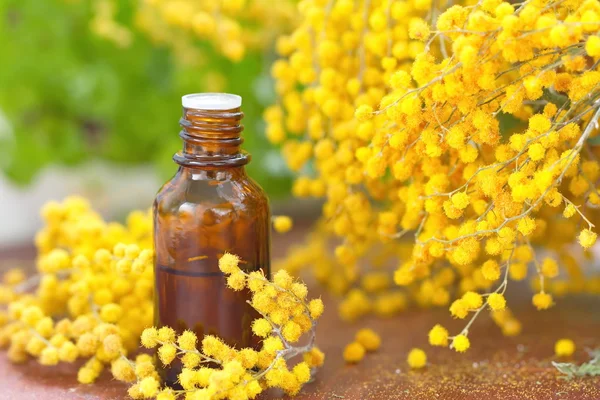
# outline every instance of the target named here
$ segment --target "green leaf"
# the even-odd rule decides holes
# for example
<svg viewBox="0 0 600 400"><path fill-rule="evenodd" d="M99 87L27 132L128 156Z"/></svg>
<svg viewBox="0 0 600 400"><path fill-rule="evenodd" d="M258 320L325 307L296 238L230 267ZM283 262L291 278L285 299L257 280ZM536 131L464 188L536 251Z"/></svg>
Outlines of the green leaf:
<svg viewBox="0 0 600 400"><path fill-rule="evenodd" d="M552 365L560 372L565 375L565 379L571 379L575 377L594 376L600 376L600 349L598 349L590 352L591 360L583 364L579 365L572 363L562 363L552 362Z"/></svg>
<svg viewBox="0 0 600 400"><path fill-rule="evenodd" d="M265 81L269 81L264 55L258 52L251 53L240 63L234 64L200 41L194 44L202 54L201 62L184 63L178 60L171 48L153 42L134 26L136 4L123 0L115 1L118 21L130 29L133 35L133 44L125 50L89 31L94 5L90 2L65 2L61 0L0 0L0 47L3 61L0 65L0 112L6 116L14 134L9 143L3 138L0 169L11 179L24 184L30 182L41 169L51 164L74 166L89 159L101 158L112 162L134 164L154 164L162 176L170 176L177 167L171 160L172 154L181 147L178 122L181 115L180 99L183 94L206 91L218 80L225 82L224 90L243 95L245 148L254 159L248 167L249 173L274 195L290 188L290 175L263 163L274 150L265 137L261 120L266 96Z"/></svg>

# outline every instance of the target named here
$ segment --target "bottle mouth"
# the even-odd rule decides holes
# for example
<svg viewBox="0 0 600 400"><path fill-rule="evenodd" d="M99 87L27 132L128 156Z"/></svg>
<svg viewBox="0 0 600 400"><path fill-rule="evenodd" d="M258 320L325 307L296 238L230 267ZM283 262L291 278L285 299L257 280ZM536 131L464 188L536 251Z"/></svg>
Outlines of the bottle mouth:
<svg viewBox="0 0 600 400"><path fill-rule="evenodd" d="M184 108L198 110L230 110L240 108L242 103L242 97L238 95L226 93L195 93L182 96L182 105Z"/></svg>

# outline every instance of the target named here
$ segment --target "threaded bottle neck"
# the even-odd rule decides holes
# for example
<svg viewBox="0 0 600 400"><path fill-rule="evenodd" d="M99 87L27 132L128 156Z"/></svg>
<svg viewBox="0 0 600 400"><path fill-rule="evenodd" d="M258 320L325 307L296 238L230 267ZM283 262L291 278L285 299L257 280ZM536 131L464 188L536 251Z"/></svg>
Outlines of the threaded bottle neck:
<svg viewBox="0 0 600 400"><path fill-rule="evenodd" d="M243 129L241 122L243 115L241 108L241 98L235 95L225 94L206 93L183 96L183 115L180 121L181 130L180 135L184 143L183 150L174 155L173 160L183 166L200 168L205 167L215 168L240 166L248 163L250 158L248 154L239 149L244 140L240 136Z"/></svg>

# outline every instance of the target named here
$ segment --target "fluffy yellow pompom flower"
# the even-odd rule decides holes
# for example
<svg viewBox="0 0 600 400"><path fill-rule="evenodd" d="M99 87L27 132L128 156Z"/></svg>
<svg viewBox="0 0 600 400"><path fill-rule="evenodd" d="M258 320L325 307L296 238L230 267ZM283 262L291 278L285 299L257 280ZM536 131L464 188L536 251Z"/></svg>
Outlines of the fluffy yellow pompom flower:
<svg viewBox="0 0 600 400"><path fill-rule="evenodd" d="M97 264L101 265L105 265L109 264L112 258L112 255L110 251L106 249L102 248L97 250L96 251L94 255L94 260Z"/></svg>
<svg viewBox="0 0 600 400"><path fill-rule="evenodd" d="M254 320L252 324L252 330L257 336L262 337L267 337L271 332L273 328L270 322L267 320L263 318L259 318L255 320Z"/></svg>
<svg viewBox="0 0 600 400"><path fill-rule="evenodd" d="M98 375L95 371L90 368L84 367L83 367L78 370L78 374L77 376L78 382L84 384L88 384L93 383L96 379Z"/></svg>
<svg viewBox="0 0 600 400"><path fill-rule="evenodd" d="M407 362L411 368L416 369L423 368L427 362L427 358L426 354L422 349L418 348L413 348L409 353L407 357Z"/></svg>
<svg viewBox="0 0 600 400"><path fill-rule="evenodd" d="M197 337L195 333L189 330L185 330L178 338L177 340L179 347L180 347L184 350L195 350L196 348L197 341Z"/></svg>
<svg viewBox="0 0 600 400"><path fill-rule="evenodd" d="M73 362L79 357L79 352L76 346L72 342L68 341L61 345L58 355L60 361L67 362Z"/></svg>
<svg viewBox="0 0 600 400"><path fill-rule="evenodd" d="M535 307L539 310L544 310L550 308L553 304L553 300L551 295L544 292L540 292L540 293L535 294L532 299L532 302Z"/></svg>
<svg viewBox="0 0 600 400"><path fill-rule="evenodd" d="M42 311L39 307L35 306L29 306L22 311L21 317L21 321L31 326L35 326L38 321L42 319L44 315Z"/></svg>
<svg viewBox="0 0 600 400"><path fill-rule="evenodd" d="M346 346L343 353L343 357L346 362L351 363L356 363L360 361L364 358L366 350L360 343L356 342L352 342Z"/></svg>
<svg viewBox="0 0 600 400"><path fill-rule="evenodd" d="M469 204L469 196L464 192L458 192L451 196L451 201L453 206L460 210L465 209Z"/></svg>
<svg viewBox="0 0 600 400"><path fill-rule="evenodd" d="M585 229L580 232L580 233L578 237L578 240L581 246L586 249L590 248L596 242L597 234L589 229Z"/></svg>
<svg viewBox="0 0 600 400"><path fill-rule="evenodd" d="M99 342L98 338L92 333L87 332L80 336L77 341L77 347L81 355L85 356L89 356L94 354L98 348Z"/></svg>
<svg viewBox="0 0 600 400"><path fill-rule="evenodd" d="M34 356L39 356L43 350L46 346L45 342L40 338L35 336L28 340L28 341L26 345L26 351L30 354Z"/></svg>
<svg viewBox="0 0 600 400"><path fill-rule="evenodd" d="M497 311L504 310L506 306L506 300L503 295L504 294L498 293L491 293L488 298L487 301L488 304L492 310Z"/></svg>
<svg viewBox="0 0 600 400"><path fill-rule="evenodd" d="M231 274L237 271L240 259L237 255L225 252L219 259L219 268L223 273L227 274Z"/></svg>
<svg viewBox="0 0 600 400"><path fill-rule="evenodd" d="M158 331L155 327L151 327L146 329L142 332L141 339L141 343L143 347L148 348L154 348L158 343Z"/></svg>
<svg viewBox="0 0 600 400"><path fill-rule="evenodd" d="M140 391L144 397L149 398L154 397L158 393L159 389L159 382L153 377L147 377L140 381L139 386Z"/></svg>
<svg viewBox="0 0 600 400"><path fill-rule="evenodd" d="M587 40L585 45L585 49L587 53L590 57L600 57L600 38L596 35L591 35Z"/></svg>
<svg viewBox="0 0 600 400"><path fill-rule="evenodd" d="M559 272L558 265L556 261L550 258L545 258L542 263L541 270L542 274L546 277L551 278L558 276Z"/></svg>
<svg viewBox="0 0 600 400"><path fill-rule="evenodd" d="M137 383L129 387L127 392L130 398L131 397L133 399L139 399L143 398L143 394L141 392L139 383Z"/></svg>
<svg viewBox="0 0 600 400"><path fill-rule="evenodd" d="M281 340L277 337L273 336L269 337L263 341L263 348L267 353L271 354L275 354L276 352L284 349L284 346Z"/></svg>
<svg viewBox="0 0 600 400"><path fill-rule="evenodd" d="M172 343L175 341L176 335L175 331L171 327L165 326L161 327L158 331L158 340L165 343Z"/></svg>
<svg viewBox="0 0 600 400"><path fill-rule="evenodd" d="M125 254L127 246L123 243L117 243L113 248L113 252L115 256L120 258L125 257Z"/></svg>
<svg viewBox="0 0 600 400"><path fill-rule="evenodd" d="M116 269L118 273L122 275L126 275L130 273L131 272L133 268L133 264L131 260L127 259L121 259L119 260L118 260L115 266Z"/></svg>
<svg viewBox="0 0 600 400"><path fill-rule="evenodd" d="M149 356L149 358L138 356L135 363L135 374L139 379L144 378L152 375L155 373L155 369L153 361Z"/></svg>
<svg viewBox="0 0 600 400"><path fill-rule="evenodd" d="M277 216L273 218L273 225L275 229L278 233L284 233L289 232L293 225L293 222L291 218L287 216Z"/></svg>
<svg viewBox="0 0 600 400"><path fill-rule="evenodd" d="M570 339L568 339L564 338L566 339L561 339L556 342L555 345L554 349L556 356L561 357L567 357L571 356L574 352L576 348L574 342Z"/></svg>
<svg viewBox="0 0 600 400"><path fill-rule="evenodd" d="M35 330L42 336L46 338L50 337L52 335L54 328L54 324L52 318L48 317L45 317L41 319L35 324Z"/></svg>
<svg viewBox="0 0 600 400"><path fill-rule="evenodd" d="M265 278L263 274L259 271L254 271L249 274L249 276L247 280L247 285L249 289L253 292L257 292L261 290L265 285Z"/></svg>
<svg viewBox="0 0 600 400"><path fill-rule="evenodd" d="M371 329L363 328L357 332L355 338L356 342L360 343L367 351L375 351L380 347L381 343L381 339L379 335Z"/></svg>
<svg viewBox="0 0 600 400"><path fill-rule="evenodd" d="M373 116L373 108L367 104L363 104L356 109L355 116L359 121L363 122L368 120L372 118Z"/></svg>
<svg viewBox="0 0 600 400"><path fill-rule="evenodd" d="M174 400L177 398L176 397L172 390L167 388L168 389L164 389L157 394L156 396L156 400Z"/></svg>
<svg viewBox="0 0 600 400"><path fill-rule="evenodd" d="M162 345L158 350L158 355L160 360L164 365L168 365L172 362L176 355L177 350L175 346L172 344L167 344L169 343Z"/></svg>
<svg viewBox="0 0 600 400"><path fill-rule="evenodd" d="M465 301L462 299L458 299L453 302L450 307L450 313L455 317L460 319L464 319L468 314L469 308Z"/></svg>
<svg viewBox="0 0 600 400"><path fill-rule="evenodd" d="M292 371L295 376L299 382L303 384L308 382L311 378L311 374L309 365L305 362L301 362L295 366L294 367Z"/></svg>
<svg viewBox="0 0 600 400"><path fill-rule="evenodd" d="M439 324L437 324L429 331L429 343L433 346L448 346L448 330Z"/></svg>
<svg viewBox="0 0 600 400"><path fill-rule="evenodd" d="M195 353L189 352L180 357L185 368L194 368L198 366L202 360L201 356Z"/></svg>
<svg viewBox="0 0 600 400"><path fill-rule="evenodd" d="M58 352L56 348L51 346L48 346L42 351L39 359L40 363L40 364L50 366L58 364L59 358Z"/></svg>
<svg viewBox="0 0 600 400"><path fill-rule="evenodd" d="M468 309L476 309L482 306L483 302L482 296L478 293L472 291L468 291L470 292L466 292L463 296L462 299L464 303Z"/></svg>
<svg viewBox="0 0 600 400"><path fill-rule="evenodd" d="M528 152L529 157L534 161L538 161L544 158L545 152L545 148L539 143L535 143L529 147Z"/></svg>
<svg viewBox="0 0 600 400"><path fill-rule="evenodd" d="M510 266L509 273L510 278L516 281L519 281L525 279L527 275L528 270L526 264L522 262L515 262Z"/></svg>
<svg viewBox="0 0 600 400"><path fill-rule="evenodd" d="M569 218L576 214L576 208L573 204L569 203L565 208L563 212L563 216L566 218Z"/></svg>
<svg viewBox="0 0 600 400"><path fill-rule="evenodd" d="M394 272L394 281L397 285L402 286L407 286L413 282L415 278L414 275L414 271L409 267L405 267L403 266L399 268Z"/></svg>
<svg viewBox="0 0 600 400"><path fill-rule="evenodd" d="M481 271L483 275L486 280L494 281L498 279L500 276L500 268L498 264L495 260L487 260L483 265Z"/></svg>
<svg viewBox="0 0 600 400"><path fill-rule="evenodd" d="M263 389L258 381L254 380L248 383L245 388L246 394L245 392L246 396L250 399L253 399L257 397L263 390Z"/></svg>
<svg viewBox="0 0 600 400"><path fill-rule="evenodd" d="M130 259L134 259L138 257L140 255L140 251L141 251L138 245L136 244L131 244L126 246L125 251L125 257Z"/></svg>
<svg viewBox="0 0 600 400"><path fill-rule="evenodd" d="M111 323L115 323L121 318L122 314L122 309L120 305L114 303L110 303L103 306L100 311L100 316L103 321Z"/></svg>
<svg viewBox="0 0 600 400"><path fill-rule="evenodd" d="M409 86L411 82L411 76L405 71L399 70L392 74L390 78L390 85L395 89L401 89L409 87Z"/></svg>
<svg viewBox="0 0 600 400"><path fill-rule="evenodd" d="M250 348L245 348L241 350L240 350L238 354L238 359L241 363L244 368L249 369L254 367L258 361L258 352Z"/></svg>
<svg viewBox="0 0 600 400"><path fill-rule="evenodd" d="M314 299L309 302L309 313L310 311L311 318L316 319L320 317L324 311L324 304L322 300L320 299Z"/></svg>
<svg viewBox="0 0 600 400"><path fill-rule="evenodd" d="M135 372L133 368L128 361L122 358L120 358L112 362L111 367L111 372L114 377L118 380L124 382L131 382L136 380L136 376Z"/></svg>
<svg viewBox="0 0 600 400"><path fill-rule="evenodd" d="M426 41L430 34L430 30L429 26L423 19L419 18L413 18L409 24L409 38L421 41Z"/></svg>
<svg viewBox="0 0 600 400"><path fill-rule="evenodd" d="M101 305L101 306L112 302L114 299L113 293L107 288L101 288L95 292L93 296L93 300L97 305Z"/></svg>
<svg viewBox="0 0 600 400"><path fill-rule="evenodd" d="M529 236L535 229L536 227L536 223L534 219L529 217L522 217L524 218L520 219L517 225L517 229L519 232L525 236Z"/></svg>
<svg viewBox="0 0 600 400"><path fill-rule="evenodd" d="M179 374L178 376L179 380L179 382L183 388L183 389L188 390L189 390L193 389L195 384L198 380L197 375L196 377L196 372L188 368L183 368Z"/></svg>
<svg viewBox="0 0 600 400"><path fill-rule="evenodd" d="M102 342L104 350L110 355L115 356L119 355L123 349L122 338L117 334L111 334L106 336Z"/></svg>
<svg viewBox="0 0 600 400"><path fill-rule="evenodd" d="M288 321L283 327L281 332L283 336L287 341L292 343L297 342L302 334L302 330L300 326L296 322L292 321Z"/></svg>
<svg viewBox="0 0 600 400"><path fill-rule="evenodd" d="M293 294L301 300L305 299L308 293L308 289L306 285L302 283L296 282L292 284L290 289Z"/></svg>
<svg viewBox="0 0 600 400"><path fill-rule="evenodd" d="M244 274L240 271L239 270L230 274L227 279L227 286L232 289L236 291L239 291L245 288L246 282L246 278Z"/></svg>
<svg viewBox="0 0 600 400"><path fill-rule="evenodd" d="M303 357L304 361L312 368L321 366L324 363L325 357L324 353L319 349L315 347L313 347L310 351L304 354Z"/></svg>
<svg viewBox="0 0 600 400"><path fill-rule="evenodd" d="M469 349L470 345L470 342L467 336L461 334L453 338L452 345L451 345L454 350L458 352L464 352Z"/></svg>
<svg viewBox="0 0 600 400"><path fill-rule="evenodd" d="M192 370L187 368L183 368L178 377L179 382L183 388L183 389L188 390L194 389L194 385L197 380L196 373Z"/></svg>
<svg viewBox="0 0 600 400"><path fill-rule="evenodd" d="M284 289L289 289L293 283L293 279L286 270L282 269L278 271L274 274L273 281L275 285L279 286Z"/></svg>

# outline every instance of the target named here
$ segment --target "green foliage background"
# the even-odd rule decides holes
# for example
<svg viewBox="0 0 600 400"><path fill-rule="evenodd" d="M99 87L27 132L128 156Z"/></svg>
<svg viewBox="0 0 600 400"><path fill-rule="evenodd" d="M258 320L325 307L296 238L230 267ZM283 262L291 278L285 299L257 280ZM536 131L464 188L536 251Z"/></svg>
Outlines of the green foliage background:
<svg viewBox="0 0 600 400"><path fill-rule="evenodd" d="M264 136L261 116L264 106L272 100L267 60L263 54L251 53L240 63L234 64L200 43L209 60L201 69L180 64L167 48L151 43L145 35L132 29L134 37L132 46L123 49L91 32L89 26L93 7L90 1L32 0L0 0L0 168L7 177L18 184L29 184L43 168L51 164L75 165L89 159L100 158L123 164L152 163L164 179L177 169L170 156L181 148L178 123L181 113L180 98L183 94L204 91L202 77L210 71L218 71L226 77L226 91L242 95L244 99L245 148L254 156L248 172L272 195L283 194L289 191L289 175L276 150L270 146ZM131 27L133 18L132 1L119 0L119 18L121 23Z"/></svg>

